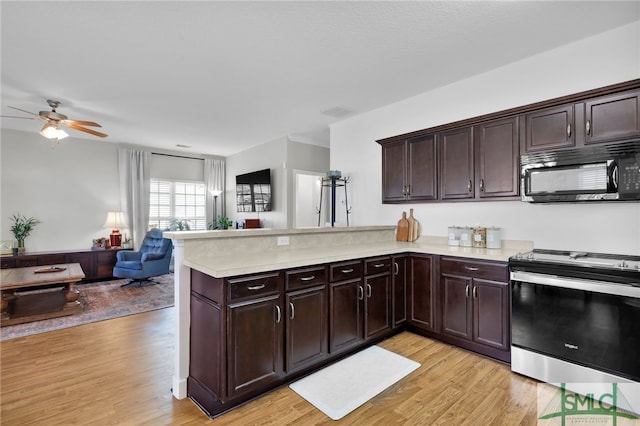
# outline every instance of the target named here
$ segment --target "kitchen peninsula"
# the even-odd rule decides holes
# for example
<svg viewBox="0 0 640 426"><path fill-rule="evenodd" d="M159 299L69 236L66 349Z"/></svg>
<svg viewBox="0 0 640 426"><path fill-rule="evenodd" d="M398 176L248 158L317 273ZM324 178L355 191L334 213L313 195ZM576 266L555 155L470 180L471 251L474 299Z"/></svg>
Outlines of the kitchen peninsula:
<svg viewBox="0 0 640 426"><path fill-rule="evenodd" d="M498 296L498 306L493 305L489 318L497 321L498 339L491 334L469 337L468 344L471 349L504 360L508 350L508 342L499 340L508 325L507 271L506 262L511 255L532 249L532 242L504 241L501 249L490 249L447 246L447 237L422 236L413 243L395 241L395 225L339 228L262 229L211 231L165 232L164 236L173 240L175 251L175 302L177 319L173 395L179 399L189 396L213 417L272 388L403 329L407 324L429 333L443 330L440 303L443 293L436 283L442 280L456 284L467 277L473 288L473 297ZM455 342L466 342L455 329L457 319L452 319L449 336ZM254 364L247 357L247 347L267 356ZM251 346L265 345L260 351ZM504 317L495 318L496 312Z"/></svg>

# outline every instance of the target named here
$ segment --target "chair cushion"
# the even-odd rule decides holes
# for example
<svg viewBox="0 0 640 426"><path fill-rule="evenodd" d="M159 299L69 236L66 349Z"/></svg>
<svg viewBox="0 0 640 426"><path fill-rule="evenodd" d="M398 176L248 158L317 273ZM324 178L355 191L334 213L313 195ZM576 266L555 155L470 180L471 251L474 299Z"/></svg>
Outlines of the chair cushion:
<svg viewBox="0 0 640 426"><path fill-rule="evenodd" d="M118 261L116 265L117 268L120 268L134 270L142 270L143 266L141 262L139 261Z"/></svg>

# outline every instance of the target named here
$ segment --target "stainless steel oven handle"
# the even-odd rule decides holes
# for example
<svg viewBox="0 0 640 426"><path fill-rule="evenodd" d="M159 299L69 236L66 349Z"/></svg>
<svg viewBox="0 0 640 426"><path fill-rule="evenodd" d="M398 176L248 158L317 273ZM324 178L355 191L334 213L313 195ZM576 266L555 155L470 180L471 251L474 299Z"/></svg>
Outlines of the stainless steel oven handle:
<svg viewBox="0 0 640 426"><path fill-rule="evenodd" d="M640 299L640 287L634 286L630 284L615 283L592 280L587 280L565 277L561 277L554 275L536 273L520 271L512 271L510 275L511 280L557 287L588 291L634 298Z"/></svg>

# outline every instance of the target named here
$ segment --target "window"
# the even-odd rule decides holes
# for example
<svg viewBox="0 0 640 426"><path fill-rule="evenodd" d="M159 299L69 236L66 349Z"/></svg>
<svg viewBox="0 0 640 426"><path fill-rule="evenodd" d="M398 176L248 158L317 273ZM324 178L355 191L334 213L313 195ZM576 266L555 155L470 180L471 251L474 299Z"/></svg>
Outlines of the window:
<svg viewBox="0 0 640 426"><path fill-rule="evenodd" d="M151 179L149 228L156 227L162 229L169 228L173 219L185 221L187 222L191 230L207 230L205 212L206 198L205 185L201 182L182 182Z"/></svg>

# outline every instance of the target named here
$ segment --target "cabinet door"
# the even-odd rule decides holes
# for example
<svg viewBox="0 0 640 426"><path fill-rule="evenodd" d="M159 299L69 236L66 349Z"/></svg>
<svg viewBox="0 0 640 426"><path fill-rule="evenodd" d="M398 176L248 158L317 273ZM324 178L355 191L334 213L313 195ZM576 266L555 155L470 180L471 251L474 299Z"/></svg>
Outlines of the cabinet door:
<svg viewBox="0 0 640 426"><path fill-rule="evenodd" d="M640 136L640 91L639 90L597 98L586 102L585 144L596 143L635 137Z"/></svg>
<svg viewBox="0 0 640 426"><path fill-rule="evenodd" d="M286 369L287 373L312 365L327 356L328 350L326 287L321 287L288 293L286 297L287 322L286 343L287 350L286 363Z"/></svg>
<svg viewBox="0 0 640 426"><path fill-rule="evenodd" d="M96 278L108 278L112 277L114 267L116 262L116 255L119 250L106 250L102 251L96 252Z"/></svg>
<svg viewBox="0 0 640 426"><path fill-rule="evenodd" d="M408 199L415 201L432 200L436 200L438 196L437 191L437 156L435 135L430 135L417 139L408 141L407 146L408 151L407 170L407 187Z"/></svg>
<svg viewBox="0 0 640 426"><path fill-rule="evenodd" d="M430 255L411 255L409 258L410 265L409 294L409 322L413 325L423 329L432 331L436 330L435 323L435 298L434 283L432 278L434 257Z"/></svg>
<svg viewBox="0 0 640 426"><path fill-rule="evenodd" d="M224 320L220 305L216 304L202 296L192 293L191 297L190 314L191 319L190 326L189 376L193 378L210 390L220 398L224 395L223 365L224 341L223 325Z"/></svg>
<svg viewBox="0 0 640 426"><path fill-rule="evenodd" d="M519 150L517 117L483 123L474 127L474 139L476 163L476 198L517 196L519 192Z"/></svg>
<svg viewBox="0 0 640 426"><path fill-rule="evenodd" d="M507 351L510 344L508 340L509 332L509 301L508 284L504 282L498 282L478 279L474 279L472 292L473 298L473 340L483 344Z"/></svg>
<svg viewBox="0 0 640 426"><path fill-rule="evenodd" d="M391 330L391 309L390 302L391 278L389 273L378 275L365 277L364 288L365 312L365 339L374 338Z"/></svg>
<svg viewBox="0 0 640 426"><path fill-rule="evenodd" d="M362 278L345 281L331 283L329 287L330 292L329 299L329 349L332 354L346 350L363 342L363 305L364 291Z"/></svg>
<svg viewBox="0 0 640 426"><path fill-rule="evenodd" d="M280 299L278 295L245 302L229 305L228 311L229 329L229 338L227 344L228 370L228 396L233 397L263 389L280 377L283 371L282 342L284 318L284 313L280 304Z"/></svg>
<svg viewBox="0 0 640 426"><path fill-rule="evenodd" d="M66 263L79 263L85 275L86 280L93 279L97 278L95 262L95 257L94 252L78 252L74 253L70 253L66 254ZM110 277L113 271L109 275Z"/></svg>
<svg viewBox="0 0 640 426"><path fill-rule="evenodd" d="M441 197L443 200L452 199L468 199L474 197L474 169L473 144L471 127L466 127L443 132L441 135Z"/></svg>
<svg viewBox="0 0 640 426"><path fill-rule="evenodd" d="M455 277L443 275L441 279L442 291L442 318L442 333L471 340L472 336L471 294L472 288L472 280L468 278Z"/></svg>
<svg viewBox="0 0 640 426"><path fill-rule="evenodd" d="M394 256L392 260L392 327L397 328L406 322L407 316L407 297L407 264L408 256Z"/></svg>
<svg viewBox="0 0 640 426"><path fill-rule="evenodd" d="M525 115L525 151L531 152L573 147L575 147L574 105L570 104L532 112Z"/></svg>
<svg viewBox="0 0 640 426"><path fill-rule="evenodd" d="M401 141L393 142L382 146L382 198L383 202L396 202L405 200L406 196L406 141Z"/></svg>

